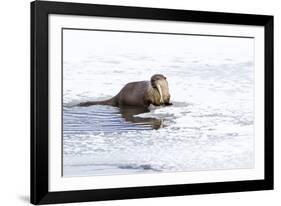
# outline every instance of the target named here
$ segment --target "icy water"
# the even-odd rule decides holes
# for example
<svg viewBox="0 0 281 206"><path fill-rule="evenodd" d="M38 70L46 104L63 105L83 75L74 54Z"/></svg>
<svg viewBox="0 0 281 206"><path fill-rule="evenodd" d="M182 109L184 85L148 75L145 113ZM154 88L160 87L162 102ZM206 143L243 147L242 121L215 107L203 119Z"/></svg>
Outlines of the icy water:
<svg viewBox="0 0 281 206"><path fill-rule="evenodd" d="M183 36L113 32L80 31L66 30L64 34L63 89L63 175L67 177L74 176L82 176L147 173L250 168L254 167L254 109L253 76L254 72L253 57L254 40L249 38L238 38ZM155 73L164 74L168 80L170 88L172 106L164 107L151 107L147 110L131 107L120 108L108 106L72 107L79 102L93 100L102 100L114 96L127 82L147 80Z"/></svg>

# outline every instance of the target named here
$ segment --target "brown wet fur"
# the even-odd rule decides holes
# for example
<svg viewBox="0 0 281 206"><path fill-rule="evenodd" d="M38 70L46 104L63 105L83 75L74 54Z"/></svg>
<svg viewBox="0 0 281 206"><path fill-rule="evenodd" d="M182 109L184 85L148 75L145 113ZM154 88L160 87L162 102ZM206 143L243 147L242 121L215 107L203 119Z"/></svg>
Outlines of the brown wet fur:
<svg viewBox="0 0 281 206"><path fill-rule="evenodd" d="M109 105L118 107L125 106L150 107L150 103L155 106L166 105L171 105L170 100L170 96L168 82L165 76L161 74L156 74L151 77L150 81L146 81L132 82L127 84L122 88L118 94L110 99L102 101L89 101L78 104L78 106L104 105ZM160 85L162 94L162 101L161 103L160 93L158 89ZM157 87L158 84L158 88Z"/></svg>

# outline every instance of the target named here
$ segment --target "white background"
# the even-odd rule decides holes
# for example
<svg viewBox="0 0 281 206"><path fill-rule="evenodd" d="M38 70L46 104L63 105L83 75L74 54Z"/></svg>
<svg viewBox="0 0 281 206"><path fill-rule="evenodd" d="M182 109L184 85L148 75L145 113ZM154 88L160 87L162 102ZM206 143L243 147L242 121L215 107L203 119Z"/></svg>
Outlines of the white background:
<svg viewBox="0 0 281 206"><path fill-rule="evenodd" d="M29 204L29 156L30 144L29 139L30 133L29 129L30 79L30 51L29 47L30 43L30 18L29 1L25 0L2 1L0 15L1 22L0 43L0 54L1 58L0 63L0 94L1 98L0 105L1 136L0 157L1 168L0 171L0 205L22 205ZM268 14L275 15L275 106L275 191L270 191L250 192L208 195L177 197L156 198L133 200L110 201L104 202L68 204L72 205L156 205L217 205L262 205L268 204L277 206L281 199L281 182L279 173L281 169L280 162L281 153L279 149L280 141L279 137L281 132L278 126L280 123L280 94L281 84L279 78L281 72L277 68L281 66L280 59L276 58L280 55L280 42L281 30L279 26L281 18L281 8L278 4L277 0L258 1L232 0L227 1L221 0L204 1L204 0L189 1L179 0L160 0L156 1L148 0L119 0L118 2L113 0L87 0L90 2L104 4L112 4L153 7L198 10L221 11L227 12Z"/></svg>

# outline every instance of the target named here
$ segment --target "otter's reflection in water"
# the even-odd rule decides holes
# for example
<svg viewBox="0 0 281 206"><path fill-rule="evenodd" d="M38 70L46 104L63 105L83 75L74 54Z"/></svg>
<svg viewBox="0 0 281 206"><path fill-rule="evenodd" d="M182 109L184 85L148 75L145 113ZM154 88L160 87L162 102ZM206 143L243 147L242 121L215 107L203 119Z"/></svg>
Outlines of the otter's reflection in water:
<svg viewBox="0 0 281 206"><path fill-rule="evenodd" d="M119 108L120 110L120 112L125 121L131 123L138 125L144 125L151 126L151 128L156 129L163 127L163 122L161 119L153 118L147 118L137 117L136 115L149 112L151 111L147 108L139 107L128 106L124 106Z"/></svg>
<svg viewBox="0 0 281 206"><path fill-rule="evenodd" d="M64 134L83 134L95 133L122 132L140 130L147 130L158 129L162 127L162 120L155 118L147 118L137 117L136 115L144 113L149 112L149 109L136 107L124 107L120 108L116 107L100 105L95 105L88 107L64 107L63 116L63 130Z"/></svg>

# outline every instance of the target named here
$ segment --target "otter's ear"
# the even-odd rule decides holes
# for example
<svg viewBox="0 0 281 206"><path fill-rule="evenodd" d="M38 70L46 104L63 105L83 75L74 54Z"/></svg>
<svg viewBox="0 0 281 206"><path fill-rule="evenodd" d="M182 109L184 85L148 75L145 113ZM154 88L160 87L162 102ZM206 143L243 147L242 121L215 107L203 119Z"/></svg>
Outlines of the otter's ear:
<svg viewBox="0 0 281 206"><path fill-rule="evenodd" d="M164 75L164 79L166 80L167 79Z"/></svg>

